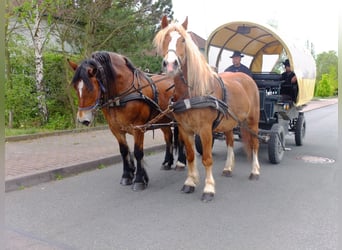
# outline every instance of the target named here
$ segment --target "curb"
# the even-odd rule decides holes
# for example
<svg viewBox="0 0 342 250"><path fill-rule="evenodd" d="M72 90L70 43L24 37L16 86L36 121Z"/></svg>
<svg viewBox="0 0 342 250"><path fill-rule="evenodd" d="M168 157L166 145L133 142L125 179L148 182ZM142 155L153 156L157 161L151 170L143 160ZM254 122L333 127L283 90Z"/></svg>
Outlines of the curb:
<svg viewBox="0 0 342 250"><path fill-rule="evenodd" d="M5 142L15 142L19 141L26 140L36 139L49 136L57 136L63 134L80 133L84 132L100 130L109 129L108 125L104 125L104 126L93 127L89 128L81 128L77 129L63 130L52 132L39 133L33 134L21 135L13 136L9 136L5 137Z"/></svg>
<svg viewBox="0 0 342 250"><path fill-rule="evenodd" d="M5 181L5 192L21 190L25 188L34 186L39 184L57 180L72 176L88 171L99 169L101 165L108 167L108 166L122 162L121 155L112 155L114 156L98 159L99 160L90 161L73 165L45 171L39 173L26 175L22 176L18 176ZM161 151L165 149L165 145L157 145L145 149L145 155Z"/></svg>

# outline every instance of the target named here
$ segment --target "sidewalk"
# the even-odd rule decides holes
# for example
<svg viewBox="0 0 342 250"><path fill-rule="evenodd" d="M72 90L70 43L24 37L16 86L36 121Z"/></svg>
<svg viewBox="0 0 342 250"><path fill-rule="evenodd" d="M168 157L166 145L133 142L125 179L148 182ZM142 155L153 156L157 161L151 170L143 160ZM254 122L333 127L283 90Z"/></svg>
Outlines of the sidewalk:
<svg viewBox="0 0 342 250"><path fill-rule="evenodd" d="M89 130L82 132L75 132L61 133L57 135L34 138L30 136L26 139L17 141L16 138L8 138L5 144L5 188L6 192L16 190L35 185L40 183L62 178L82 172L92 170L102 166L105 166L120 162L121 158L117 141L108 128L104 128L100 130ZM145 139L144 146L146 150L145 155L150 151L164 149L164 142L163 133L159 130L155 130L153 135L153 131L148 131L145 135ZM132 152L133 149L133 137L128 134L127 139Z"/></svg>
<svg viewBox="0 0 342 250"><path fill-rule="evenodd" d="M95 169L101 166L105 166L121 162L121 158L117 141L108 128L98 130L87 130L84 132L79 132L57 133L51 136L32 136L24 137L6 138L5 149L5 188L6 192L20 189L41 183L77 174L81 172ZM162 132L159 129L154 131L148 131L145 135L145 141L144 146L146 155L150 152L158 150L164 150L164 141ZM319 99L311 101L304 109L304 113L310 110L337 103L338 99L334 98L332 99ZM128 135L128 140L131 150L133 150L133 140L132 136Z"/></svg>

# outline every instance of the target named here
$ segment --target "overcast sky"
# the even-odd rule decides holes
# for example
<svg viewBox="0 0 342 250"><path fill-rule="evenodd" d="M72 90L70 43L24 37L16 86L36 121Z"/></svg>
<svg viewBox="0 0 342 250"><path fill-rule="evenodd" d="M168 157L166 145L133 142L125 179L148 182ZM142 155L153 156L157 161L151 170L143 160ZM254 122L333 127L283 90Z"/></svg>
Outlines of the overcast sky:
<svg viewBox="0 0 342 250"><path fill-rule="evenodd" d="M233 21L249 21L264 24L272 20L279 24L277 30L293 41L297 42L304 45L307 40L313 43L317 54L331 50L338 51L338 17L339 13L336 0L314 1L310 0L290 0L286 1L268 0L242 0L238 1L224 0L172 0L173 4L174 18L180 22L184 21L186 16L188 16L188 30L196 33L206 40L213 30L225 23Z"/></svg>

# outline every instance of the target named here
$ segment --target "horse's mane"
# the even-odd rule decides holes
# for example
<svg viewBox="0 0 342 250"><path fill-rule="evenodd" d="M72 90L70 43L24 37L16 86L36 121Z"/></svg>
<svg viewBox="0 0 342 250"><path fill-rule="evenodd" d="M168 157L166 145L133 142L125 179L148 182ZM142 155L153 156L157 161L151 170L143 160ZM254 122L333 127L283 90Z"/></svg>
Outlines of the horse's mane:
<svg viewBox="0 0 342 250"><path fill-rule="evenodd" d="M185 40L187 63L187 79L190 86L191 93L188 93L192 96L201 96L210 94L217 74L210 66L194 42L189 34L182 25L178 23L172 22L166 27L158 32L153 41L158 53L161 55L163 54L163 44L166 36L169 32L174 31L178 31Z"/></svg>
<svg viewBox="0 0 342 250"><path fill-rule="evenodd" d="M104 51L100 52L96 52L91 55L93 59L97 62L102 66L103 72L100 71L102 70L98 68L98 73L99 79L101 79L106 89L109 89L110 85L116 77L116 73L115 70L112 65L110 55L108 52Z"/></svg>
<svg viewBox="0 0 342 250"><path fill-rule="evenodd" d="M81 62L79 66L76 70L72 82L74 84L80 79L82 79L88 89L91 91L93 87L89 77L88 69L91 68L96 70L96 78L101 82L107 93L112 93L114 84L117 75L116 68L120 65L125 65L133 74L135 73L142 76L146 78L147 77L141 70L137 69L131 61L127 57L113 52L102 51L100 52L95 52L92 54L90 59L87 59ZM128 85L132 82L127 82ZM112 59L114 64L112 64Z"/></svg>
<svg viewBox="0 0 342 250"><path fill-rule="evenodd" d="M85 59L87 60L83 60L77 68L74 74L73 78L71 82L74 84L80 79L82 79L86 86L90 91L93 89L88 73L88 69L89 67L93 68L97 68L97 63L92 59Z"/></svg>
<svg viewBox="0 0 342 250"><path fill-rule="evenodd" d="M88 69L91 68L96 70L96 78L104 84L106 83L106 86L104 86L107 90L109 87L109 83L111 83L116 76L116 73L113 67L112 68L110 57L108 52L96 52L92 54L90 59L83 60L77 68L75 72L74 76L71 83L76 83L80 79L82 79L88 89L91 91L93 87L89 77Z"/></svg>

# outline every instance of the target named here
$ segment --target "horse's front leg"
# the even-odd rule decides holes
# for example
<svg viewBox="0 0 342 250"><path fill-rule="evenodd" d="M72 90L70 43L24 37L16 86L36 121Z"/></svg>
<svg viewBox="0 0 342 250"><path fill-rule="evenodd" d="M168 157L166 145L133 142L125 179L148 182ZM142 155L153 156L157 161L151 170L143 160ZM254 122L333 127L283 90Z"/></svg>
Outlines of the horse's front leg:
<svg viewBox="0 0 342 250"><path fill-rule="evenodd" d="M234 168L235 158L233 147L234 145L234 135L232 130L225 133L225 137L227 148L227 156L225 166L222 173L223 176L230 177L232 176L232 172Z"/></svg>
<svg viewBox="0 0 342 250"><path fill-rule="evenodd" d="M133 157L130 152L126 138L126 133L123 132L119 133L115 130L112 130L112 132L117 139L119 144L120 153L123 161L123 172L122 177L120 183L122 185L131 185L134 177L135 168L134 163Z"/></svg>
<svg viewBox="0 0 342 250"><path fill-rule="evenodd" d="M202 196L201 200L205 202L208 202L212 200L214 196L215 192L215 181L212 174L213 161L212 156L212 139L213 141L212 135L213 137L212 131L209 127L208 129L202 129L200 133L201 142L203 151L202 156L202 162L205 168L206 174L205 181L205 185Z"/></svg>
<svg viewBox="0 0 342 250"><path fill-rule="evenodd" d="M144 133L139 130L135 130L134 137L134 155L137 162L137 166L134 181L133 179L133 184L132 188L134 191L138 191L143 190L147 187L149 179L146 171L143 165L143 161L144 153L143 149L144 137Z"/></svg>
<svg viewBox="0 0 342 250"><path fill-rule="evenodd" d="M192 133L187 133L180 127L179 126L179 130L181 137L183 140L186 152L187 163L188 167L188 174L184 184L181 190L182 192L186 193L190 193L194 192L196 186L199 182L199 175L198 170L196 165L196 161L194 147L194 134Z"/></svg>

